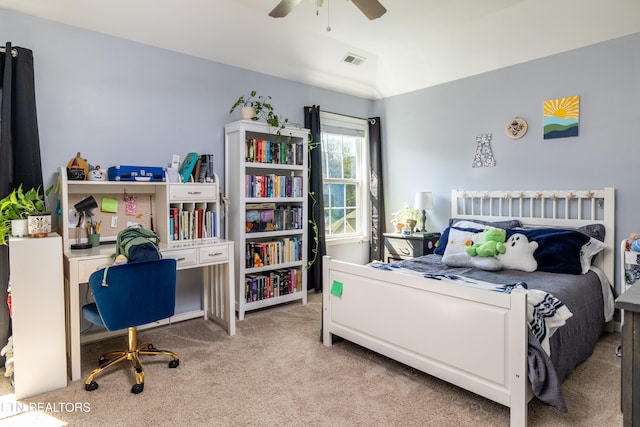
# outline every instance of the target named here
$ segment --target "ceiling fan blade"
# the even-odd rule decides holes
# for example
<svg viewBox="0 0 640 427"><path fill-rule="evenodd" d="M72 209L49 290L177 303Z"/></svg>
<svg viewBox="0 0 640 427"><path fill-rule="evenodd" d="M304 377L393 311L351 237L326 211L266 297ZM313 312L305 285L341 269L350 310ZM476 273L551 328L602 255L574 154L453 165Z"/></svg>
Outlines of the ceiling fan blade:
<svg viewBox="0 0 640 427"><path fill-rule="evenodd" d="M380 17L386 13L386 8L376 0L351 0L353 4L357 6L363 14L367 16L371 20L376 19Z"/></svg>
<svg viewBox="0 0 640 427"><path fill-rule="evenodd" d="M281 0L279 4L269 13L269 16L276 18L281 18L286 16L303 0Z"/></svg>

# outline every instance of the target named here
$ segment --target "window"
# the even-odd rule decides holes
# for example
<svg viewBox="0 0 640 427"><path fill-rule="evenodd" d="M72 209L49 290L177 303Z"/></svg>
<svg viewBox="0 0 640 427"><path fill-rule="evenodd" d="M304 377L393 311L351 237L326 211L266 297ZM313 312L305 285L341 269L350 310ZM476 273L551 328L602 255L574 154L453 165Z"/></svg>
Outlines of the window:
<svg viewBox="0 0 640 427"><path fill-rule="evenodd" d="M322 154L323 164L322 164L325 234L326 239L360 238L368 236L369 225L368 188L368 128L366 120L342 116L330 113L321 112Z"/></svg>

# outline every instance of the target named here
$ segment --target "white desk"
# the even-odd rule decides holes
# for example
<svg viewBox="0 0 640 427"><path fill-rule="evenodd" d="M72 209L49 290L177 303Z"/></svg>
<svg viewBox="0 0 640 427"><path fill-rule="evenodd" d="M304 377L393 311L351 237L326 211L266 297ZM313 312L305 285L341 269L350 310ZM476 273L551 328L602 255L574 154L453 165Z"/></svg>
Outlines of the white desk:
<svg viewBox="0 0 640 427"><path fill-rule="evenodd" d="M197 268L203 268L203 309L176 314L171 318L137 328L142 329L203 316L205 320L210 319L224 327L230 336L235 335L235 292L233 242L222 240L214 244L187 245L179 248L171 248L161 247L163 258L176 258L178 270ZM113 263L111 256L115 251L115 245L104 245L100 247L83 250L67 250L64 254L65 310L66 322L67 362L68 374L72 381L81 378L81 343L94 341L115 335L111 332L100 332L81 339L80 330L81 309L80 304L79 285L87 282L91 273Z"/></svg>

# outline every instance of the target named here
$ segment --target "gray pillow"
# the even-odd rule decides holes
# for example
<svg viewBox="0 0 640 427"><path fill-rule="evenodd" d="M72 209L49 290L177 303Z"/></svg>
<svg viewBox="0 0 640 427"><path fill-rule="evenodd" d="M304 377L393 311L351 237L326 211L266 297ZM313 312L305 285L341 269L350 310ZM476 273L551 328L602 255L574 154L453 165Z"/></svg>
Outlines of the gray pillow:
<svg viewBox="0 0 640 427"><path fill-rule="evenodd" d="M590 224L588 225L577 228L577 230L584 234L588 236L596 239L604 243L605 235L606 231L604 225L600 224Z"/></svg>

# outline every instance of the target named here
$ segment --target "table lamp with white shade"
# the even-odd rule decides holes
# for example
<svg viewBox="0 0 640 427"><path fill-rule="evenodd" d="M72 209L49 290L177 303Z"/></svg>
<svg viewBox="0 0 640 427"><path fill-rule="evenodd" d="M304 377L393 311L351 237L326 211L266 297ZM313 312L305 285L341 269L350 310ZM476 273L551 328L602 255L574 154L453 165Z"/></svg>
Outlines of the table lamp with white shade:
<svg viewBox="0 0 640 427"><path fill-rule="evenodd" d="M415 209L421 211L422 224L420 232L425 233L426 231L426 210L430 210L433 209L433 201L432 192L415 192L414 207Z"/></svg>

